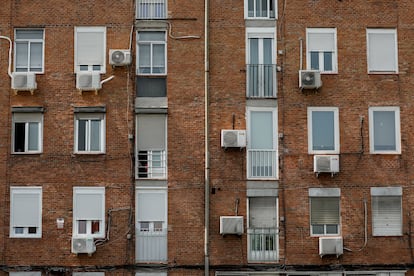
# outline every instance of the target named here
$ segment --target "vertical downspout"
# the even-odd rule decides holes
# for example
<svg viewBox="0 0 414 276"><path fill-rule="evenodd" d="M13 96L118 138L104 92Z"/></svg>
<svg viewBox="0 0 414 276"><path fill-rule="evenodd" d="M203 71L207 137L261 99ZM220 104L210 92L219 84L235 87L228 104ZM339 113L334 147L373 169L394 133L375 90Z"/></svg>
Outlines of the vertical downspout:
<svg viewBox="0 0 414 276"><path fill-rule="evenodd" d="M205 22L204 23L204 64L205 68L204 69L205 78L204 87L204 92L205 100L204 98L205 108L204 114L205 118L205 184L205 215L204 213L205 218L204 227L205 227L204 240L204 256L205 276L209 276L209 218L210 214L209 210L210 200L209 202L210 178L210 166L209 143L209 0L204 0L204 7L205 11L204 18Z"/></svg>

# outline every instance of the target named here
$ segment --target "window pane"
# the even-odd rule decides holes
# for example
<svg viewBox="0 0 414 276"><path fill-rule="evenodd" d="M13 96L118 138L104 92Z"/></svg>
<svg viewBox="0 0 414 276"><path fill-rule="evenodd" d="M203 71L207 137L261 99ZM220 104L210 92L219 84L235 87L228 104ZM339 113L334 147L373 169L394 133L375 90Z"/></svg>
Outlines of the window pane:
<svg viewBox="0 0 414 276"><path fill-rule="evenodd" d="M15 227L14 230L15 234L23 234L24 232L24 227Z"/></svg>
<svg viewBox="0 0 414 276"><path fill-rule="evenodd" d="M43 30L16 30L16 39L43 39Z"/></svg>
<svg viewBox="0 0 414 276"><path fill-rule="evenodd" d="M39 150L39 123L35 122L31 122L29 123L28 146L28 150L31 151L35 151Z"/></svg>
<svg viewBox="0 0 414 276"><path fill-rule="evenodd" d="M324 54L324 71L333 71L332 62L332 52L326 52L322 53Z"/></svg>
<svg viewBox="0 0 414 276"><path fill-rule="evenodd" d="M334 111L312 111L312 143L313 141L312 150L335 150L334 123Z"/></svg>
<svg viewBox="0 0 414 276"><path fill-rule="evenodd" d="M251 38L250 40L249 38L250 48L250 64L258 64L259 62L259 56L258 51L259 53L258 45L259 39L255 38Z"/></svg>
<svg viewBox="0 0 414 276"><path fill-rule="evenodd" d="M258 16L261 17L267 17L267 0L257 0L258 2L259 7L258 8Z"/></svg>
<svg viewBox="0 0 414 276"><path fill-rule="evenodd" d="M374 121L374 150L396 150L396 139L395 135L396 131L395 124L395 111L373 111Z"/></svg>
<svg viewBox="0 0 414 276"><path fill-rule="evenodd" d="M37 227L28 227L28 233L31 234L36 234L37 232Z"/></svg>
<svg viewBox="0 0 414 276"><path fill-rule="evenodd" d="M14 136L14 152L24 152L25 150L25 123L15 123Z"/></svg>
<svg viewBox="0 0 414 276"><path fill-rule="evenodd" d="M99 120L91 120L90 123L91 124L90 127L90 150L93 151L99 151L101 148L101 121Z"/></svg>
<svg viewBox="0 0 414 276"><path fill-rule="evenodd" d="M263 41L263 51L264 55L263 60L263 64L273 64L272 55L272 43L273 39L271 38L264 38Z"/></svg>
<svg viewBox="0 0 414 276"><path fill-rule="evenodd" d="M330 224L326 225L326 234L338 234L338 225L334 224Z"/></svg>
<svg viewBox="0 0 414 276"><path fill-rule="evenodd" d="M41 71L42 67L42 54L43 48L42 43L31 43L30 46L30 71Z"/></svg>
<svg viewBox="0 0 414 276"><path fill-rule="evenodd" d="M251 123L250 129L251 127L250 136L250 149L273 149L273 116L272 112L261 112L251 111L251 120L250 125Z"/></svg>
<svg viewBox="0 0 414 276"><path fill-rule="evenodd" d="M149 231L149 222L140 222L140 231Z"/></svg>
<svg viewBox="0 0 414 276"><path fill-rule="evenodd" d="M86 234L87 232L87 221L85 220L79 220L78 223L78 234Z"/></svg>
<svg viewBox="0 0 414 276"><path fill-rule="evenodd" d="M254 17L254 4L255 0L248 0L248 17Z"/></svg>
<svg viewBox="0 0 414 276"><path fill-rule="evenodd" d="M324 234L324 225L312 225L312 234L318 235L319 234Z"/></svg>
<svg viewBox="0 0 414 276"><path fill-rule="evenodd" d="M15 48L16 54L16 68L20 68L22 67L27 69L28 65L28 43L26 42L16 42L16 50Z"/></svg>
<svg viewBox="0 0 414 276"><path fill-rule="evenodd" d="M96 234L100 232L100 221L96 220L95 220L91 222L91 232L92 234Z"/></svg>
<svg viewBox="0 0 414 276"><path fill-rule="evenodd" d="M314 51L309 54L311 54L310 58L311 56L311 69L315 70L319 70L319 52L316 52Z"/></svg>
<svg viewBox="0 0 414 276"><path fill-rule="evenodd" d="M85 144L86 138L86 125L87 121L85 120L78 120L78 151L85 151L86 149L86 142Z"/></svg>
<svg viewBox="0 0 414 276"><path fill-rule="evenodd" d="M163 44L157 44L153 45L153 73L165 73L165 45Z"/></svg>
<svg viewBox="0 0 414 276"><path fill-rule="evenodd" d="M140 44L139 47L139 51L138 55L139 55L138 59L139 63L139 72L142 73L150 73L150 45L148 44Z"/></svg>
<svg viewBox="0 0 414 276"><path fill-rule="evenodd" d="M165 41L165 32L139 32L138 36L138 40L141 41Z"/></svg>

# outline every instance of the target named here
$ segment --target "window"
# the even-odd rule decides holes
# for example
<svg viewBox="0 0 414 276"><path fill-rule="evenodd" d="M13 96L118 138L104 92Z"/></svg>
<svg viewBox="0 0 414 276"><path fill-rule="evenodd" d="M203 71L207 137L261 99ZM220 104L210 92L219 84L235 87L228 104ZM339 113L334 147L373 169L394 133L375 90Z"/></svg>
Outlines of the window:
<svg viewBox="0 0 414 276"><path fill-rule="evenodd" d="M260 30L257 28L247 28L247 47L248 51L247 60L247 97L276 97L276 63L274 53L276 48L274 39L275 35L274 29L261 28Z"/></svg>
<svg viewBox="0 0 414 276"><path fill-rule="evenodd" d="M398 73L398 54L397 37L397 33L396 29L367 29L367 49L368 71L370 73Z"/></svg>
<svg viewBox="0 0 414 276"><path fill-rule="evenodd" d="M138 31L137 36L137 46L138 50L137 59L137 74L142 75L166 75L166 35L165 31Z"/></svg>
<svg viewBox="0 0 414 276"><path fill-rule="evenodd" d="M306 28L307 44L307 69L318 70L324 73L337 73L337 47L336 43L337 39L336 32L336 28Z"/></svg>
<svg viewBox="0 0 414 276"><path fill-rule="evenodd" d="M166 18L166 0L138 0L136 9L137 7L136 13L137 19L161 19Z"/></svg>
<svg viewBox="0 0 414 276"><path fill-rule="evenodd" d="M340 190L336 188L309 188L310 206L310 213L311 235L338 235L340 232Z"/></svg>
<svg viewBox="0 0 414 276"><path fill-rule="evenodd" d="M42 275L41 272L31 271L19 271L17 272L9 272L9 276L40 276Z"/></svg>
<svg viewBox="0 0 414 276"><path fill-rule="evenodd" d="M105 73L106 55L106 27L75 27L75 72L86 71L96 71L101 73Z"/></svg>
<svg viewBox="0 0 414 276"><path fill-rule="evenodd" d="M277 116L275 108L258 108L250 107L248 110L248 147L247 149L248 179L277 179L278 174L277 139Z"/></svg>
<svg viewBox="0 0 414 276"><path fill-rule="evenodd" d="M15 29L15 52L14 50L15 57L14 68L15 72L29 72L44 73L44 30L40 29Z"/></svg>
<svg viewBox="0 0 414 276"><path fill-rule="evenodd" d="M312 153L321 154L330 154L339 153L339 121L338 108L334 107L308 107L308 151L311 155Z"/></svg>
<svg viewBox="0 0 414 276"><path fill-rule="evenodd" d="M13 112L12 138L12 153L16 154L21 153L27 154L30 153L42 153L43 119L43 113L21 113Z"/></svg>
<svg viewBox="0 0 414 276"><path fill-rule="evenodd" d="M371 187L372 213L372 226L373 236L402 236L402 187Z"/></svg>
<svg viewBox="0 0 414 276"><path fill-rule="evenodd" d="M277 1L275 0L245 0L245 16L246 18L255 19L274 19L276 16L276 9Z"/></svg>
<svg viewBox="0 0 414 276"><path fill-rule="evenodd" d="M277 197L250 197L248 200L249 215L248 226L248 258L250 262L260 261L258 262L277 261L278 257L278 225L277 202Z"/></svg>
<svg viewBox="0 0 414 276"><path fill-rule="evenodd" d="M75 153L105 153L105 114L101 113L75 113Z"/></svg>
<svg viewBox="0 0 414 276"><path fill-rule="evenodd" d="M42 187L10 187L10 237L15 238L41 238L42 234Z"/></svg>
<svg viewBox="0 0 414 276"><path fill-rule="evenodd" d="M137 76L136 79L136 96L139 97L166 97L167 93L166 81L166 77L164 76L159 77Z"/></svg>
<svg viewBox="0 0 414 276"><path fill-rule="evenodd" d="M105 187L73 187L73 236L79 237L84 236L100 238L105 238Z"/></svg>
<svg viewBox="0 0 414 276"><path fill-rule="evenodd" d="M146 179L165 179L167 176L166 143L166 114L137 114L137 131L136 135L137 139L136 158L136 174L137 178Z"/></svg>
<svg viewBox="0 0 414 276"><path fill-rule="evenodd" d="M167 192L161 189L159 190L137 190L136 195L136 222L137 228L136 237L136 259L140 262L152 262L167 261Z"/></svg>
<svg viewBox="0 0 414 276"><path fill-rule="evenodd" d="M369 107L369 117L370 145L370 152L378 154L401 154L400 137L400 112L399 107Z"/></svg>

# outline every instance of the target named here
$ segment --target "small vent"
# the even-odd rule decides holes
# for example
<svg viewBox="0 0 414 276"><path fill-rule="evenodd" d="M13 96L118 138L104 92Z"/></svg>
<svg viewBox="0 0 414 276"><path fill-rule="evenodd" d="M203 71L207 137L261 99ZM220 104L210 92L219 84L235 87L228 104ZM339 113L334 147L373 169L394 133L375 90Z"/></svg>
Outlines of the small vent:
<svg viewBox="0 0 414 276"><path fill-rule="evenodd" d="M226 148L229 147L237 147L241 148L246 146L246 134L245 130L222 130L221 135L221 146Z"/></svg>
<svg viewBox="0 0 414 276"><path fill-rule="evenodd" d="M317 89L321 87L322 83L321 79L320 72L316 70L300 70L299 73L299 85L301 89Z"/></svg>
<svg viewBox="0 0 414 276"><path fill-rule="evenodd" d="M78 254L80 253L84 253L91 254L95 252L96 251L96 247L93 238L72 238L72 253Z"/></svg>
<svg viewBox="0 0 414 276"><path fill-rule="evenodd" d="M220 216L220 234L224 235L227 234L234 234L239 235L243 234L244 231L243 226L243 216Z"/></svg>
<svg viewBox="0 0 414 276"><path fill-rule="evenodd" d="M343 254L343 241L342 237L320 237L319 240L319 254L321 258L325 255L335 255L338 257Z"/></svg>
<svg viewBox="0 0 414 276"><path fill-rule="evenodd" d="M109 63L114 66L123 66L131 64L132 59L130 50L123 50L115 49L111 49L109 52Z"/></svg>

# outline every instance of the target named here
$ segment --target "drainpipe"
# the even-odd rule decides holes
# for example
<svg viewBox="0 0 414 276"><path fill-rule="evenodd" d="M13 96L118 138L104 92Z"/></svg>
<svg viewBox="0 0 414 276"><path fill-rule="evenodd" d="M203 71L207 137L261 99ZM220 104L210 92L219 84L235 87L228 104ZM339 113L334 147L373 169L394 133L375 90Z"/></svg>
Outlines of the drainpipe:
<svg viewBox="0 0 414 276"><path fill-rule="evenodd" d="M204 215L205 217L204 228L204 256L205 276L209 276L209 218L210 214L209 209L210 202L209 198L210 182L210 166L209 143L209 0L204 0L205 17L204 28L204 60L204 71L205 77L204 88L204 92L205 100L204 98L205 108L204 114L205 118L205 182L205 204L204 202L205 208Z"/></svg>
<svg viewBox="0 0 414 276"><path fill-rule="evenodd" d="M8 41L9 43L9 47L8 64L8 74L11 79L12 77L11 67L12 57L12 52L13 44L10 38L5 36L0 36L0 39L4 39Z"/></svg>

